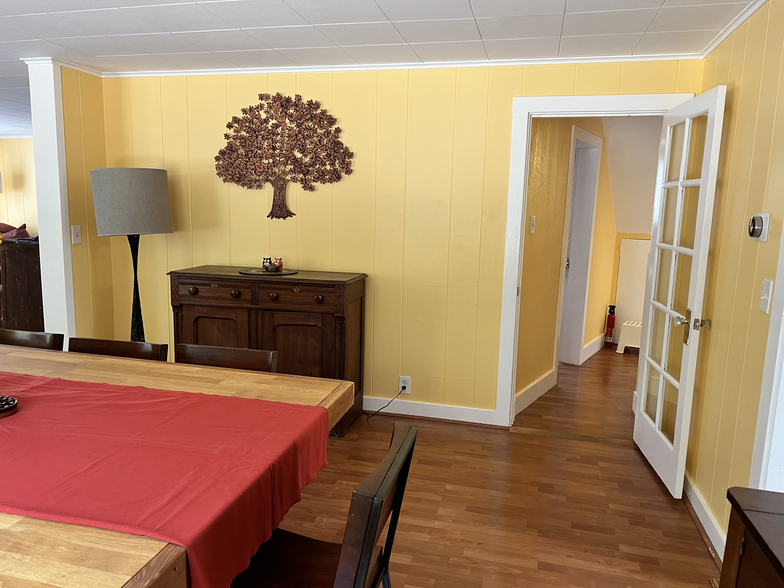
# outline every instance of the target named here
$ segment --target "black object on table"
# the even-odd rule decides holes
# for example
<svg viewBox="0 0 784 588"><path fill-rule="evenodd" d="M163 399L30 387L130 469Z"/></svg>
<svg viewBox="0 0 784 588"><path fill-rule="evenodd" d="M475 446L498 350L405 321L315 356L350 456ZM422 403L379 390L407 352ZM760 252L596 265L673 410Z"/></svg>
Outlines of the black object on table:
<svg viewBox="0 0 784 588"><path fill-rule="evenodd" d="M18 401L16 398L8 396L0 395L0 418L6 417L11 415L17 412L18 406Z"/></svg>

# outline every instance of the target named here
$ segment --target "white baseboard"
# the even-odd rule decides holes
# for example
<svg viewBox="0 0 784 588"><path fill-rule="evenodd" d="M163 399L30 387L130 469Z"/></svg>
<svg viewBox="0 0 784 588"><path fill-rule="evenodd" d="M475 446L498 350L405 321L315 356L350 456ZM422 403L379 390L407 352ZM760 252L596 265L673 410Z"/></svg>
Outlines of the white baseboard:
<svg viewBox="0 0 784 588"><path fill-rule="evenodd" d="M497 425L495 410L490 410L437 404L405 400L397 398L381 414L388 414L422 417L489 425ZM364 396L363 401L363 410L370 412L379 410L389 402L389 398L380 398Z"/></svg>
<svg viewBox="0 0 784 588"><path fill-rule="evenodd" d="M600 350L601 350L604 345L605 341L605 335L601 334L582 348L580 355L580 365L581 365Z"/></svg>
<svg viewBox="0 0 784 588"><path fill-rule="evenodd" d="M550 371L515 396L515 416L523 410L529 406L544 394L556 385L557 373L554 369Z"/></svg>
<svg viewBox="0 0 784 588"><path fill-rule="evenodd" d="M685 474L684 489L685 493L716 552L720 559L723 561L726 542L726 534L722 529L720 525L711 512L707 503L695 486L693 481L688 473Z"/></svg>

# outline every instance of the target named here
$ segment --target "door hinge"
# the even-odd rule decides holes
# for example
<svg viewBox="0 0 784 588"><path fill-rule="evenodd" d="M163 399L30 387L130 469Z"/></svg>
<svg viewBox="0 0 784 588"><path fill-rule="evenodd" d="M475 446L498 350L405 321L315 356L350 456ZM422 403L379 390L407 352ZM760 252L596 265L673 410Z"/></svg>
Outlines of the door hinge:
<svg viewBox="0 0 784 588"><path fill-rule="evenodd" d="M567 256L566 261L565 268L568 269L570 269L570 258L568 257Z"/></svg>
<svg viewBox="0 0 784 588"><path fill-rule="evenodd" d="M740 550L740 555L742 556L745 550L745 545L746 541L745 536L744 536L741 541Z"/></svg>
<svg viewBox="0 0 784 588"><path fill-rule="evenodd" d="M517 295L519 298L520 294L520 288L518 285L517 290Z"/></svg>

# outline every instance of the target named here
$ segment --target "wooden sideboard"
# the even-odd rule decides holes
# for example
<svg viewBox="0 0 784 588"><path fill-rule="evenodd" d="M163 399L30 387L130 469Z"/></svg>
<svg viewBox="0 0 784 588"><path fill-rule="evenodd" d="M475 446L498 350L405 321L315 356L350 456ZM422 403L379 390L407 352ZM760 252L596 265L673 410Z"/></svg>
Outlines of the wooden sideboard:
<svg viewBox="0 0 784 588"><path fill-rule="evenodd" d="M39 251L38 243L20 244L11 239L0 242L0 327L8 329L39 331L44 331L44 319Z"/></svg>
<svg viewBox="0 0 784 588"><path fill-rule="evenodd" d="M728 490L727 497L732 506L720 581L720 588L784 588L784 494L780 493L746 488L735 487Z"/></svg>
<svg viewBox="0 0 784 588"><path fill-rule="evenodd" d="M334 434L343 435L362 410L363 328L365 274L304 271L289 276L240 275L241 267L221 266L201 266L170 272L171 302L174 314L175 343L181 343L270 350L278 351L278 372L287 374L349 380L355 383L354 405L333 430Z"/></svg>

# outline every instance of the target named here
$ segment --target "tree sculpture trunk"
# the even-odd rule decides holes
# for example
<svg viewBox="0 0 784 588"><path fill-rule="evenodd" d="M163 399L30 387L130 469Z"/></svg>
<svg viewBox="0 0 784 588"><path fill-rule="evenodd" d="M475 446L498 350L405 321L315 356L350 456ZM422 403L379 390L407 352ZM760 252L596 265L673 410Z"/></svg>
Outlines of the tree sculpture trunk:
<svg viewBox="0 0 784 588"><path fill-rule="evenodd" d="M279 176L273 179L271 182L274 192L271 212L266 216L269 218L285 219L296 215L288 208L286 200L286 189L288 182L285 178Z"/></svg>

